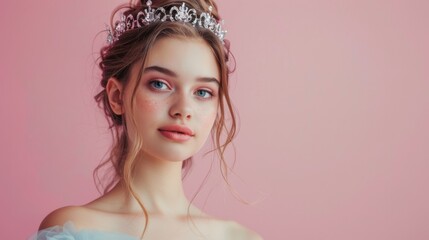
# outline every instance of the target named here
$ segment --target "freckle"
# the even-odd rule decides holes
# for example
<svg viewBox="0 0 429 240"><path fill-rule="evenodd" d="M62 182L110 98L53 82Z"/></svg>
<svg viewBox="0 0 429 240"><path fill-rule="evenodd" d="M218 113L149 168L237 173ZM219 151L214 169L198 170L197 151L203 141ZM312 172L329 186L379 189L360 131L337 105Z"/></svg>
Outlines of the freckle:
<svg viewBox="0 0 429 240"><path fill-rule="evenodd" d="M146 99L148 100L144 100L141 105L141 109L148 112L152 112L157 110L159 106L158 107L158 103L157 101Z"/></svg>

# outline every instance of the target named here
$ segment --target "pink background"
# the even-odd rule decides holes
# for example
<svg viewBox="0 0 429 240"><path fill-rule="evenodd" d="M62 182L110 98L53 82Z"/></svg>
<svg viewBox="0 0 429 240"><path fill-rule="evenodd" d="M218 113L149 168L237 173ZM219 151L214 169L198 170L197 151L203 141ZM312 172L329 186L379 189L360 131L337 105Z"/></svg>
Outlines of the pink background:
<svg viewBox="0 0 429 240"><path fill-rule="evenodd" d="M241 120L240 132L236 141L237 157L236 174L231 181L236 190L248 201L259 201L254 205L245 205L236 200L222 183L219 173L215 170L195 202L209 212L217 217L233 219L258 232L266 239L327 240L337 239L396 240L410 239L417 240L429 239L429 45L429 1L369 1L318 0L274 1L233 1L219 0L237 62L237 70L233 77L232 92ZM102 158L109 144L109 136L104 119L92 99L97 89L99 72L93 61L105 35L95 36L108 21L111 9L123 1L63 1L57 0L27 1L1 1L0 6L1 41L0 104L1 110L0 143L2 156L0 173L1 239L24 239L34 232L45 215L59 206L83 204L98 196L92 180L92 170ZM210 156L200 160L186 183L188 193L191 197L206 173L210 160Z"/></svg>

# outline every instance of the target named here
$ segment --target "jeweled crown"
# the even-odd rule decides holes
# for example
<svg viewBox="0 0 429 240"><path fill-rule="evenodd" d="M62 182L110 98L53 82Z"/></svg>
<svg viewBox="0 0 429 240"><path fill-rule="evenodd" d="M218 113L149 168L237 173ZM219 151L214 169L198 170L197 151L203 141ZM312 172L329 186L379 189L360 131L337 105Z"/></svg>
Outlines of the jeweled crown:
<svg viewBox="0 0 429 240"><path fill-rule="evenodd" d="M168 12L163 6L155 9L151 7L153 1L149 0L145 2L147 7L144 11L139 11L136 15L130 14L126 16L121 13L120 19L116 21L112 29L108 29L108 33L107 40L108 44L112 44L120 38L118 37L125 32L131 30L141 28L155 22L163 22L167 21L188 23L195 27L202 27L211 31L224 43L224 38L227 31L222 28L223 24L223 20L218 22L212 15L212 6L209 7L209 12L203 12L198 16L197 12L195 9L187 7L184 2L180 7L174 6L170 8Z"/></svg>

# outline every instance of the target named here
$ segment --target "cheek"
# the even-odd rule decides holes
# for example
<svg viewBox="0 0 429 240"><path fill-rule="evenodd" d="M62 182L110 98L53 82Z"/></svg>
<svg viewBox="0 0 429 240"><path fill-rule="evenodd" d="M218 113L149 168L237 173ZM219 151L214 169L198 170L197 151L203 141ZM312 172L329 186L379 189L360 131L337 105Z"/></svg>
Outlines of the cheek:
<svg viewBox="0 0 429 240"><path fill-rule="evenodd" d="M211 130L211 129L213 126L214 122L216 118L217 112L216 108L213 108L213 109L209 111L205 111L203 115L202 113L200 117L201 121L201 126L205 129Z"/></svg>
<svg viewBox="0 0 429 240"><path fill-rule="evenodd" d="M144 99L138 103L138 109L145 112L150 113L156 112L159 108L159 103L156 101L152 99Z"/></svg>
<svg viewBox="0 0 429 240"><path fill-rule="evenodd" d="M147 128L152 128L158 124L162 117L163 108L164 104L158 100L150 98L143 96L136 97L134 111L134 115L136 119L139 130L145 132Z"/></svg>
<svg viewBox="0 0 429 240"><path fill-rule="evenodd" d="M162 105L162 102L159 101L159 99L155 99L147 96L142 95L144 96L138 96L136 99L136 111L138 111L144 113L155 113L159 111Z"/></svg>

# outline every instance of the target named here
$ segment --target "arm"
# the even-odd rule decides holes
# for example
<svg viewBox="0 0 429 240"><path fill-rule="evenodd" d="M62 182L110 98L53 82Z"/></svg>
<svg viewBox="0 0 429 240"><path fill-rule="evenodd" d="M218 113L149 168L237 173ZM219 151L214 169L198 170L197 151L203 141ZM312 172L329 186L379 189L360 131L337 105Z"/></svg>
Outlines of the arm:
<svg viewBox="0 0 429 240"><path fill-rule="evenodd" d="M81 215L81 211L79 207L71 206L67 206L55 210L48 214L42 221L39 227L39 230L45 229L53 226L57 226L57 225L61 226L66 222L70 220L74 221L75 222L79 222L79 216Z"/></svg>

